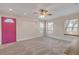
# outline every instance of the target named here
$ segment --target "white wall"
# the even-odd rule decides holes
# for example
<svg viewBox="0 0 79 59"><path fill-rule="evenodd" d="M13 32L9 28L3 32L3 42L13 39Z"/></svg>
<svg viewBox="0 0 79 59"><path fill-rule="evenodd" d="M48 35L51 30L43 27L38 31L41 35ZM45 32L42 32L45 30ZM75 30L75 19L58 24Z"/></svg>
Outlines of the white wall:
<svg viewBox="0 0 79 59"><path fill-rule="evenodd" d="M16 18L16 40L18 41L25 40L33 38L42 36L42 34L40 32L40 22L37 20L36 22L34 19L26 17L21 17L7 14L0 14L0 16L10 17L15 18ZM1 29L1 18L0 21L0 45L1 43L2 38L1 40L2 33L1 35L2 32Z"/></svg>
<svg viewBox="0 0 79 59"><path fill-rule="evenodd" d="M40 22L38 21L27 21L27 19L25 20L21 20L23 19L19 20L21 19L17 20L17 41L22 40L29 39L42 36L42 34L40 32L40 27L39 26Z"/></svg>
<svg viewBox="0 0 79 59"><path fill-rule="evenodd" d="M61 17L54 19L50 22L53 22L54 24L53 30L54 28L54 30L52 34L48 34L49 37L56 38L62 40L73 41L71 40L79 39L79 37L74 36L64 35L65 33L64 28L64 24L65 20L75 18L79 18L78 14L79 16L79 13L75 13L77 14L73 14Z"/></svg>

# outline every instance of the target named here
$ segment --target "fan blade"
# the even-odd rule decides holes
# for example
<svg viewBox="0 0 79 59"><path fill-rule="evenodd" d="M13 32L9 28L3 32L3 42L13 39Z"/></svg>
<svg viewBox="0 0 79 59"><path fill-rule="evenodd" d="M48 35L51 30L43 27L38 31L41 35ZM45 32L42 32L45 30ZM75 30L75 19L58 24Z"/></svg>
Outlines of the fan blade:
<svg viewBox="0 0 79 59"><path fill-rule="evenodd" d="M40 8L40 12L43 12L45 10L41 9Z"/></svg>
<svg viewBox="0 0 79 59"><path fill-rule="evenodd" d="M53 14L47 14L51 16Z"/></svg>

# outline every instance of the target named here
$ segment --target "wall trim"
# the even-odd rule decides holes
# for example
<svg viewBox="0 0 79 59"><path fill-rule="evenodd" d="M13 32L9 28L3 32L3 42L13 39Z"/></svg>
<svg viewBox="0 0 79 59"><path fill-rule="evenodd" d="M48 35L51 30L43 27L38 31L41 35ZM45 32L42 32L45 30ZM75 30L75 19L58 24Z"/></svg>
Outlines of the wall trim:
<svg viewBox="0 0 79 59"><path fill-rule="evenodd" d="M37 35L39 36L35 36L27 38L20 39L16 39L16 41L20 41L32 39L40 37L42 37L42 35Z"/></svg>
<svg viewBox="0 0 79 59"><path fill-rule="evenodd" d="M70 42L76 39L79 39L77 38L69 39L71 38L67 36L66 38L63 36L49 36L47 37L55 38L59 40L61 40L70 41Z"/></svg>

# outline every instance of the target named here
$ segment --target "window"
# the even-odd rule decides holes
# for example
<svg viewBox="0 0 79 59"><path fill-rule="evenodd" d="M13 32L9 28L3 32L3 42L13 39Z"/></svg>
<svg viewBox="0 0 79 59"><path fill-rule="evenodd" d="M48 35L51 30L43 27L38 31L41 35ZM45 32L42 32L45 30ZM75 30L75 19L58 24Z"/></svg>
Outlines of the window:
<svg viewBox="0 0 79 59"><path fill-rule="evenodd" d="M40 32L43 33L44 27L44 26L43 22L40 22Z"/></svg>
<svg viewBox="0 0 79 59"><path fill-rule="evenodd" d="M47 31L46 29L47 33L52 33L53 31L53 23L52 22L48 22L47 25Z"/></svg>
<svg viewBox="0 0 79 59"><path fill-rule="evenodd" d="M8 23L13 23L15 22L11 19L6 19L5 22Z"/></svg>
<svg viewBox="0 0 79 59"><path fill-rule="evenodd" d="M75 19L71 20L66 20L65 25L65 30L67 34L73 34L71 35L77 34L78 30L78 19Z"/></svg>

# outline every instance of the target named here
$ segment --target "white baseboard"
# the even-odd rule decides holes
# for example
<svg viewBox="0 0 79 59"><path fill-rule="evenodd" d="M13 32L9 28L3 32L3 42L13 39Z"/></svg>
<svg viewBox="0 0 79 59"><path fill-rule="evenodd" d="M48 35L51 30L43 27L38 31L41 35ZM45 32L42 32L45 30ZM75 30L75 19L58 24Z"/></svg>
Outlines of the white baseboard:
<svg viewBox="0 0 79 59"><path fill-rule="evenodd" d="M39 36L35 36L27 38L20 39L16 39L16 41L20 41L27 40L39 37L43 36L41 35L37 35ZM1 46L1 41L0 44Z"/></svg>
<svg viewBox="0 0 79 59"><path fill-rule="evenodd" d="M35 36L26 38L21 39L17 39L17 41L20 41L27 40L39 37L43 36L41 35L37 35L39 36Z"/></svg>
<svg viewBox="0 0 79 59"><path fill-rule="evenodd" d="M72 39L72 40L67 37L57 36L49 36L47 37L55 38L59 40L71 41L75 39Z"/></svg>

